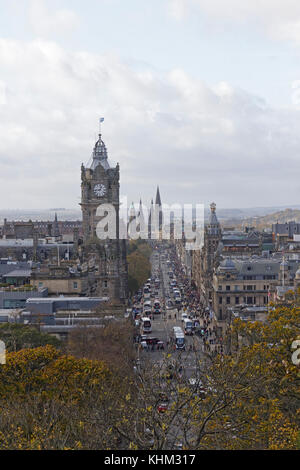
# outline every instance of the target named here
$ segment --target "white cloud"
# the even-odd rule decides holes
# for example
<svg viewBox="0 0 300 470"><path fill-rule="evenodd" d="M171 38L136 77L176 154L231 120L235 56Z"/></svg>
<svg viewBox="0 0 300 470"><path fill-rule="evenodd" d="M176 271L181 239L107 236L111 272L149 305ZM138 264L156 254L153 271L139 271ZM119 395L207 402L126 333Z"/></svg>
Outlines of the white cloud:
<svg viewBox="0 0 300 470"><path fill-rule="evenodd" d="M168 11L171 16L175 19L179 21L180 21L184 18L185 18L189 10L189 6L188 1L190 0L171 0L167 5Z"/></svg>
<svg viewBox="0 0 300 470"><path fill-rule="evenodd" d="M2 105L6 104L6 83L4 83L4 82L0 80L0 105Z"/></svg>
<svg viewBox="0 0 300 470"><path fill-rule="evenodd" d="M65 33L73 30L78 27L80 21L76 13L71 10L67 9L52 10L47 4L45 0L30 0L29 11L29 20L34 32L38 35L42 37L46 36L50 33L60 34L61 33L65 34Z"/></svg>
<svg viewBox="0 0 300 470"><path fill-rule="evenodd" d="M180 68L160 76L150 68L136 71L115 57L98 55L84 52L76 53L67 52L55 43L38 40L25 43L0 38L0 59L1 79L6 85L6 104L0 106L0 203L9 207L75 207L80 201L80 164L88 162L94 142L99 116L105 116L103 132L112 163L120 162L122 191L131 200L142 195L146 203L159 182L163 195L168 193L168 202L208 202L213 198L221 206L273 205L296 202L299 194L299 160L300 134L299 113L297 109L276 110L268 107L263 100L225 82L209 85L200 80L192 78Z"/></svg>
<svg viewBox="0 0 300 470"><path fill-rule="evenodd" d="M190 13L197 11L205 15L208 19L220 22L252 22L258 26L263 28L269 36L277 39L288 40L298 44L300 43L300 2L296 0L227 0L169 0L168 9L171 15L178 19L182 19ZM172 14L172 12L177 12L177 14Z"/></svg>

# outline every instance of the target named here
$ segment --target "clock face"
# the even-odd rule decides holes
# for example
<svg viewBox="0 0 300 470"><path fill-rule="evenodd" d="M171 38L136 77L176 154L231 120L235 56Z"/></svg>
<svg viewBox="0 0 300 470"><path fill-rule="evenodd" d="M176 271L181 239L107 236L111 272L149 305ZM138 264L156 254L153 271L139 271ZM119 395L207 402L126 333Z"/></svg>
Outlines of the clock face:
<svg viewBox="0 0 300 470"><path fill-rule="evenodd" d="M106 193L106 188L104 184L96 184L94 188L94 192L97 197L103 197Z"/></svg>

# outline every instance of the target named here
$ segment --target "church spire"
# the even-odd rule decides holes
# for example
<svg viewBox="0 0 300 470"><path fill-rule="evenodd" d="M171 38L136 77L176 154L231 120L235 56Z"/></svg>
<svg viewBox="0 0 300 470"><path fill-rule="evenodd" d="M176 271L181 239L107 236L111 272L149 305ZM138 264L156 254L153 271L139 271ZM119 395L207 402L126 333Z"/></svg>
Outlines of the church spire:
<svg viewBox="0 0 300 470"><path fill-rule="evenodd" d="M156 217L156 219L158 219L156 223L158 222L158 229L160 233L162 229L163 219L162 206L160 192L159 186L158 185L157 190L155 205Z"/></svg>
<svg viewBox="0 0 300 470"><path fill-rule="evenodd" d="M157 187L156 202L155 201L156 206L162 207L160 206L162 206L160 193L159 186Z"/></svg>
<svg viewBox="0 0 300 470"><path fill-rule="evenodd" d="M56 237L60 236L59 227L58 222L57 213L55 213L55 217L53 230L53 236Z"/></svg>

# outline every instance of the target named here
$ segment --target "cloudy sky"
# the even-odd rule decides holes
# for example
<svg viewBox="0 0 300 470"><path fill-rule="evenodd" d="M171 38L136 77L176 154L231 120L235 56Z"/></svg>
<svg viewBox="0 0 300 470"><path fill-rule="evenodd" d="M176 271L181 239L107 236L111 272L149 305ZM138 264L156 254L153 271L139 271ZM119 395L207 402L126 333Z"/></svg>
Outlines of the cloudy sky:
<svg viewBox="0 0 300 470"><path fill-rule="evenodd" d="M154 194L157 183L161 186L163 203L208 203L214 200L220 208L289 205L300 203L300 0L98 0L0 0L0 208L40 208L57 207L76 208L80 200L80 165L88 162L97 133L99 117L104 116L103 138L108 148L111 164L121 163L121 193L135 202L142 196L146 204Z"/></svg>

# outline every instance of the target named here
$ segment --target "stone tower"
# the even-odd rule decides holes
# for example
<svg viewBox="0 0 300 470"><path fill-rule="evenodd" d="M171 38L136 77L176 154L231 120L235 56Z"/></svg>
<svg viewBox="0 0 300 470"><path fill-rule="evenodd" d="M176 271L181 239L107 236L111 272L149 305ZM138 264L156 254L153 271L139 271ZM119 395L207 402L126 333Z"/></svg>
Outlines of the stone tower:
<svg viewBox="0 0 300 470"><path fill-rule="evenodd" d="M59 237L60 235L59 227L58 222L57 213L55 213L55 219L53 225L53 236L55 237Z"/></svg>
<svg viewBox="0 0 300 470"><path fill-rule="evenodd" d="M212 288L213 272L215 265L219 244L222 238L222 233L220 225L216 213L216 204L212 203L210 207L211 213L208 222L205 226L204 233L204 245L202 250L203 254L202 259L202 266L201 270L202 284L204 287L205 296L207 301L212 299Z"/></svg>
<svg viewBox="0 0 300 470"><path fill-rule="evenodd" d="M120 186L119 182L120 174L118 165L114 168L110 167L108 160L107 150L100 133L99 138L94 147L92 155L92 164L86 167L82 164L81 171L81 185L82 191L81 204L83 224L83 251L85 259L95 261L97 286L96 291L96 295L107 296L112 300L117 301L124 301L127 296L126 288L127 282L127 276L126 253L122 253L126 248L126 244L122 243L119 238L119 190ZM99 239L96 232L97 224L104 218L96 214L97 210L101 204L109 204L114 208L115 212L114 218L115 226L115 235L104 240Z"/></svg>

